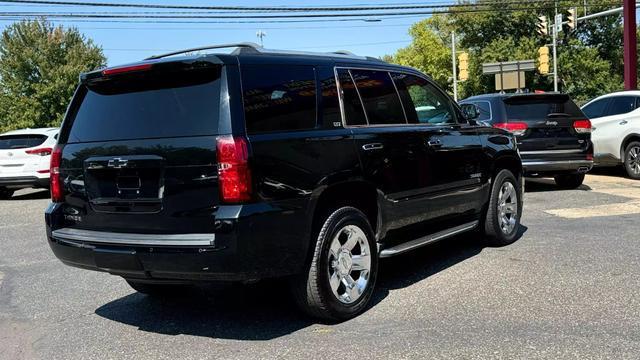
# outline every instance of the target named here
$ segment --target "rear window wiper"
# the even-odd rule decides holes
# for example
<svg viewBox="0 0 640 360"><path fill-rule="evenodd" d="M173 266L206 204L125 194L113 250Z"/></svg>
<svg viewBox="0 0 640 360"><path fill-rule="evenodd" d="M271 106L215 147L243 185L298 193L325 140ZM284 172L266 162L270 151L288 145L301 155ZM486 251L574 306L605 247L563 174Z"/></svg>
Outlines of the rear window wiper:
<svg viewBox="0 0 640 360"><path fill-rule="evenodd" d="M559 112L554 112L556 113L551 113L547 114L547 118L564 117L571 117L572 115L567 113Z"/></svg>

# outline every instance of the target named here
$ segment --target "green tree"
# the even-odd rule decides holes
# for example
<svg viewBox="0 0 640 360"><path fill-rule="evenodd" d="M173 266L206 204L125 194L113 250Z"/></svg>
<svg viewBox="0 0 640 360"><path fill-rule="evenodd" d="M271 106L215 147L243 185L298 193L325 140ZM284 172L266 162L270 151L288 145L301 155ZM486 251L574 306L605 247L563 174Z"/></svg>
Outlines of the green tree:
<svg viewBox="0 0 640 360"><path fill-rule="evenodd" d="M17 128L59 126L78 81L78 77L81 72L91 70L105 65L106 61L101 49L90 40L85 38L76 28L64 29L60 26L54 26L46 20L23 21L10 25L4 30L0 39L0 132Z"/></svg>
<svg viewBox="0 0 640 360"><path fill-rule="evenodd" d="M413 39L411 44L407 47L398 50L393 57L393 62L403 65L413 67L429 75L442 87L446 89L451 89L450 79L452 72L450 44L446 34L437 31L431 26L433 19L428 19L419 22L411 26L409 33Z"/></svg>
<svg viewBox="0 0 640 360"><path fill-rule="evenodd" d="M407 47L399 50L392 58L394 62L415 67L434 77L438 82L451 92L451 86L447 80L452 77L450 45L450 33L455 30L458 50L469 52L469 80L459 83L459 97L464 98L473 95L495 91L494 76L482 75L482 64L489 62L538 59L538 48L551 42L551 38L538 35L536 31L537 17L545 14L552 23L554 8L547 2L522 2L517 4L512 1L480 0L474 1L462 0L461 3L472 3L478 5L477 9L451 7L448 14L440 14L414 24L409 31L414 41ZM580 101L608 92L622 89L622 41L621 18L618 14L579 23L577 30L571 31L567 27L559 34L557 51L558 58L559 90L570 94ZM552 75L541 75L537 72L527 72L526 81L528 89L553 90ZM590 13L608 9L612 5L606 0L589 1L588 8ZM576 6L575 1L558 1L558 13L565 13L569 7ZM580 6L578 15L584 15Z"/></svg>

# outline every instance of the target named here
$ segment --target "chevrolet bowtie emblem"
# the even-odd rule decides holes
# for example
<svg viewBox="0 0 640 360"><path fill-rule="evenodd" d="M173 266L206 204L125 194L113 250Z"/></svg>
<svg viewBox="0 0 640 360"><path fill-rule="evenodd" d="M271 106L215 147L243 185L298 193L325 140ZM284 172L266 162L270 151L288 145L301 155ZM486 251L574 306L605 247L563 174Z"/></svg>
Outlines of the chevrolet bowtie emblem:
<svg viewBox="0 0 640 360"><path fill-rule="evenodd" d="M120 168L127 167L128 165L128 161L127 159L115 158L114 159L110 159L107 164L108 167L110 168L114 168L118 169Z"/></svg>

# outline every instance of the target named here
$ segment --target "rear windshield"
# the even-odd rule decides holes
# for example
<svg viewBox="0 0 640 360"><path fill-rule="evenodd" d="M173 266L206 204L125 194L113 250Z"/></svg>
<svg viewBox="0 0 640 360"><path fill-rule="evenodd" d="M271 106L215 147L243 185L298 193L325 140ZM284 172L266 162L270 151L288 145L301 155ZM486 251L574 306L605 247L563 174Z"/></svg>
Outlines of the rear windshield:
<svg viewBox="0 0 640 360"><path fill-rule="evenodd" d="M168 137L213 135L217 133L220 96L220 66L203 69L169 73L155 72L127 76L82 86L78 93L67 143Z"/></svg>
<svg viewBox="0 0 640 360"><path fill-rule="evenodd" d="M508 120L527 120L544 119L552 117L585 117L577 105L566 95L552 96L547 95L545 96L516 96L504 99L505 106Z"/></svg>
<svg viewBox="0 0 640 360"><path fill-rule="evenodd" d="M40 145L47 139L46 135L29 134L27 135L6 135L0 136L0 150L17 149L28 148L35 147Z"/></svg>

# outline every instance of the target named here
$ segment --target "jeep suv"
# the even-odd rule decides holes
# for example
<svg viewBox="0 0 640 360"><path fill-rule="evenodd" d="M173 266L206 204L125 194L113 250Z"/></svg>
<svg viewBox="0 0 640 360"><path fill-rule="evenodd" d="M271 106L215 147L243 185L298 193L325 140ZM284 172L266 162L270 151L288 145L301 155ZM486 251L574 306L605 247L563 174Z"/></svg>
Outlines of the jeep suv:
<svg viewBox="0 0 640 360"><path fill-rule="evenodd" d="M490 243L502 245L516 240L522 208L521 164L513 135L503 130L480 126L463 115L457 104L428 77L415 70L341 52L326 54L272 51L250 44L238 44L232 53L179 56L182 52L153 57L140 63L85 73L68 110L51 163L52 202L46 211L47 237L54 254L67 265L121 275L135 290L151 295L162 295L197 282L231 281L246 282L271 277L287 277L297 302L307 313L324 319L343 320L362 312L371 298L378 271L378 258L398 255L427 244L475 229L482 231Z"/></svg>
<svg viewBox="0 0 640 360"><path fill-rule="evenodd" d="M560 188L572 189L581 186L587 172L593 167L593 148L591 140L591 122L567 94L549 93L541 94L490 94L471 97L460 102L463 108L473 105L477 107L480 115L477 121L510 131L516 136L526 176L539 177L554 177L556 183Z"/></svg>

